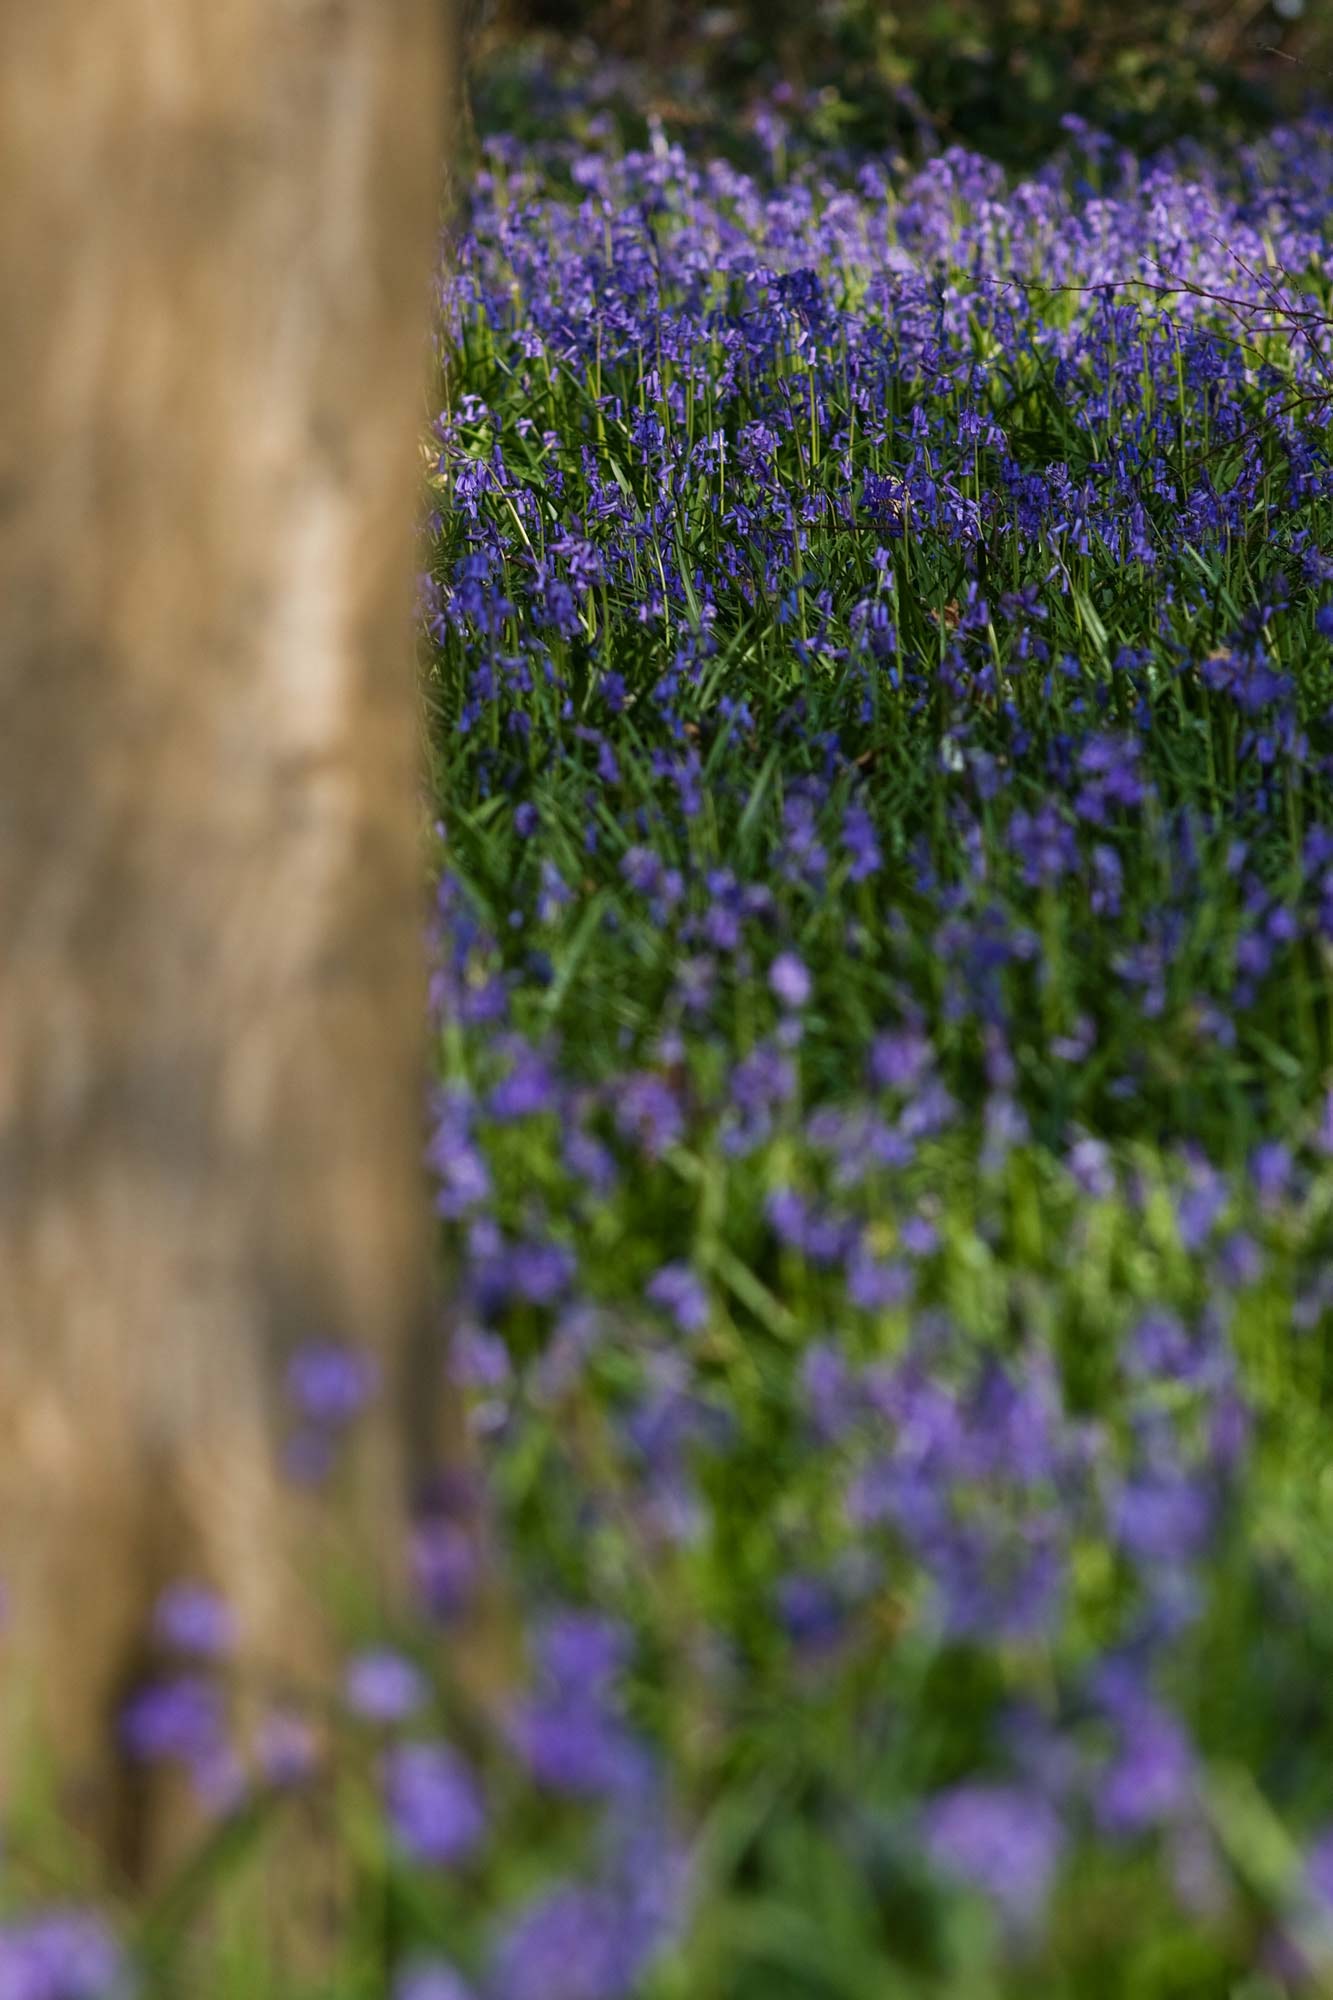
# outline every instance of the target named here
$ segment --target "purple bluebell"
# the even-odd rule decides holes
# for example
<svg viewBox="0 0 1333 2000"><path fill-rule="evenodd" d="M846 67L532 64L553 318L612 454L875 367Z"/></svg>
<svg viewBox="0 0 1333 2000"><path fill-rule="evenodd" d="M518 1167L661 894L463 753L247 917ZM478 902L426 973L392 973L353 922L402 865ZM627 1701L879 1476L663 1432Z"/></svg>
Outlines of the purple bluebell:
<svg viewBox="0 0 1333 2000"><path fill-rule="evenodd" d="M421 1672L411 1661L392 1649L380 1647L356 1654L347 1664L343 1678L343 1698L349 1710L364 1720L382 1725L402 1722L421 1711L429 1699L429 1689Z"/></svg>
<svg viewBox="0 0 1333 2000"><path fill-rule="evenodd" d="M684 1131L684 1115L676 1093L664 1077L644 1071L625 1077L616 1093L613 1110L616 1124L623 1137L637 1144L649 1159L657 1158L680 1140Z"/></svg>
<svg viewBox="0 0 1333 2000"><path fill-rule="evenodd" d="M121 1739L130 1755L145 1762L164 1760L188 1764L203 1763L216 1755L226 1741L225 1705L220 1687L202 1675L191 1674L151 1683L133 1695L122 1712L120 1724Z"/></svg>
<svg viewBox="0 0 1333 2000"><path fill-rule="evenodd" d="M644 1294L648 1301L668 1314L684 1334L693 1334L702 1331L708 1324L710 1310L707 1289L697 1274L688 1264L674 1262L662 1266L647 1283Z"/></svg>
<svg viewBox="0 0 1333 2000"><path fill-rule="evenodd" d="M233 1609L220 1594L208 1586L193 1582L181 1582L170 1587L160 1596L154 1610L154 1636L166 1647L178 1653L202 1659L222 1659L233 1650L236 1640L236 1617Z"/></svg>
<svg viewBox="0 0 1333 2000"><path fill-rule="evenodd" d="M1120 1744L1097 1786L1096 1807L1100 1823L1112 1835L1130 1836L1178 1817L1194 1804L1197 1796L1196 1761L1187 1737L1179 1722L1156 1703L1145 1698L1123 1707L1117 1719L1120 1727Z"/></svg>
<svg viewBox="0 0 1333 2000"><path fill-rule="evenodd" d="M616 1886L572 1884L553 1890L520 1913L498 1940L491 1983L504 2000L627 2000L658 1945L661 1926L654 1912L636 1907L636 1901Z"/></svg>
<svg viewBox="0 0 1333 2000"><path fill-rule="evenodd" d="M0 1995L3 2000L130 2000L135 1987L128 1960L102 1917L88 1909L52 1908L35 1915L0 1924Z"/></svg>
<svg viewBox="0 0 1333 2000"><path fill-rule="evenodd" d="M454 1967L440 1957L413 1957L400 1967L395 1975L392 1990L392 2000L476 2000L475 1990Z"/></svg>
<svg viewBox="0 0 1333 2000"><path fill-rule="evenodd" d="M801 1009L808 1003L812 990L812 982L808 970L800 958L790 951L780 953L774 960L769 970L769 986L782 1006L795 1010Z"/></svg>
<svg viewBox="0 0 1333 2000"><path fill-rule="evenodd" d="M378 1368L370 1356L344 1345L329 1341L307 1343L293 1354L287 1368L287 1389L294 1406L313 1424L330 1429L340 1429L353 1421L366 1407L378 1389Z"/></svg>
<svg viewBox="0 0 1333 2000"><path fill-rule="evenodd" d="M423 1741L398 1744L384 1754L382 1773L386 1814L395 1839L407 1858L424 1866L453 1867L467 1860L481 1844L486 1830L486 1813L476 1778L455 1750L443 1743Z"/></svg>
<svg viewBox="0 0 1333 2000"><path fill-rule="evenodd" d="M1066 1838L1058 1811L1043 1795L1006 1784L974 1782L959 1785L928 1802L922 1827L927 1851L938 1868L969 1883L991 1899L1007 1922L1021 1930L1031 1930L1043 1916L1062 1856Z"/></svg>

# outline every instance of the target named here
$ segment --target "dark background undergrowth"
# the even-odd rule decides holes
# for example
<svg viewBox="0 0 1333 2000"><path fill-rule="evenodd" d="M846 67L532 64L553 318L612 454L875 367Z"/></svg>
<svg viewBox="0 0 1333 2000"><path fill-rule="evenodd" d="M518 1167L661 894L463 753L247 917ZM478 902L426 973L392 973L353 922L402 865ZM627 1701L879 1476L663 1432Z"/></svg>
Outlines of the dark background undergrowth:
<svg viewBox="0 0 1333 2000"><path fill-rule="evenodd" d="M899 151L912 159L940 144L963 143L1017 168L1034 164L1060 142L1067 117L1083 119L1141 153L1184 135L1217 141L1257 130L1327 92L1333 65L1333 9L1328 0L970 0L730 0L470 0L476 123L520 138L539 131L563 93L600 68L608 106L622 118L629 139L654 108L728 152L743 144L743 110L775 91L793 127L826 147Z"/></svg>

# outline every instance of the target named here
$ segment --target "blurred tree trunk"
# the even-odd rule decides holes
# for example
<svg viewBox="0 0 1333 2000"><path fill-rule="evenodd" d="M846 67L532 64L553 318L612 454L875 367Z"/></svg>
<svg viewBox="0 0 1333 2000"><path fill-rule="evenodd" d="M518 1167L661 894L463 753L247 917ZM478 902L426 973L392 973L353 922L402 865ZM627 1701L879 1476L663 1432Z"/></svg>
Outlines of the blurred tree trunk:
<svg viewBox="0 0 1333 2000"><path fill-rule="evenodd" d="M420 1167L424 1028L419 790L410 613L416 450L448 95L440 0L0 0L0 400L0 1582L0 1785L40 1737L54 1750L67 1802L131 1871L151 1868L154 1833L115 1750L117 1707L143 1662L147 1613L160 1587L181 1575L209 1580L233 1601L245 1660L314 1669L319 1651L311 1602L326 1503L296 1498L279 1476L285 1356L304 1340L342 1340L375 1355L383 1386L353 1448L351 1532L383 1578L401 1558L409 1463L433 1458L442 1422L429 1292L430 1229Z"/></svg>

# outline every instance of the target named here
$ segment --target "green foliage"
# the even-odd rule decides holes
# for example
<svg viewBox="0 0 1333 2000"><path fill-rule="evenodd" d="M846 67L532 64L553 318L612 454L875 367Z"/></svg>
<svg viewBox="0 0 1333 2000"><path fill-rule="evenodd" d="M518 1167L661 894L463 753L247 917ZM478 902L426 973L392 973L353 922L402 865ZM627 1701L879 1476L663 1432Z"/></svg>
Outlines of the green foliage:
<svg viewBox="0 0 1333 2000"><path fill-rule="evenodd" d="M614 0L569 0L559 5L517 0L499 11L483 41L475 89L486 129L538 130L542 111L521 83L526 35L543 35L547 73L611 53L646 66L646 95L708 133L709 143L726 148L735 142L735 108L776 86L792 93L788 109L798 127L820 144L917 156L923 145L963 142L1017 167L1032 167L1061 141L1063 118L1077 116L1141 152L1191 134L1214 141L1254 130L1304 97L1326 95L1333 58L1333 11L1326 0L1310 0L1295 14L1262 3L1225 8L1193 0L918 0L896 6L877 0L738 0L721 6L614 4ZM638 88L618 100L627 135L635 135Z"/></svg>

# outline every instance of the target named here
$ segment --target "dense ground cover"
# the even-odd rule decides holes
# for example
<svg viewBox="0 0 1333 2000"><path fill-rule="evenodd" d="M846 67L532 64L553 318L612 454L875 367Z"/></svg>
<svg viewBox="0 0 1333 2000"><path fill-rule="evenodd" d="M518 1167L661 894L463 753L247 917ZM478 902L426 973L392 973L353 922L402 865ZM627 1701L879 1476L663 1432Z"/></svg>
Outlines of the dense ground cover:
<svg viewBox="0 0 1333 2000"><path fill-rule="evenodd" d="M491 142L443 306L456 359L432 440L427 684L440 793L434 991L440 1072L429 1149L461 1291L452 1347L530 1625L535 1677L497 1733L449 1685L447 1623L465 1592L445 1494L415 1548L424 1600L443 1624L352 1658L339 1774L349 1869L362 1887L340 1994L380 1994L392 1960L402 2000L870 2000L889 1995L1266 1996L1323 1989L1333 1977L1333 1274L1333 471L1327 453L1333 127L1294 127L1221 162L1189 151L1144 164L1077 132L1066 155L1023 183L956 151L909 176L872 161L849 178L788 147L774 120L767 176L688 158L663 135L628 157L593 126L541 149ZM197 1595L168 1603L163 1628L189 1669L130 1718L137 1749L186 1762L236 1818L249 1809L209 1700L226 1629ZM21 1920L0 1940L0 1995L105 1993L101 1933ZM333 1434L366 1388L344 1357L311 1355L292 1383L309 1425ZM268 1743L267 1784L300 1775L311 1753L294 1717ZM274 1991L232 1937L208 1990ZM173 1911L148 1938L167 1967Z"/></svg>
<svg viewBox="0 0 1333 2000"><path fill-rule="evenodd" d="M640 155L491 145L449 311L462 356L438 436L441 510L428 604L442 786L437 1165L468 1288L459 1348L526 1586L591 1606L625 1635L624 1696L702 1835L688 1990L771 1995L1003 1990L1040 1974L1049 1992L1235 1992L1290 1978L1319 1913L1329 1788L1327 1549L1329 947L1333 939L1326 357L1330 133L1291 130L1221 166L1190 154L1145 167L1087 137L1046 173L1013 187L979 158L948 153L905 182L872 163L850 185L784 150L775 124L768 181L689 159L662 137ZM940 1886L977 1887L999 1931ZM595 1745L563 1776L599 1788Z"/></svg>

